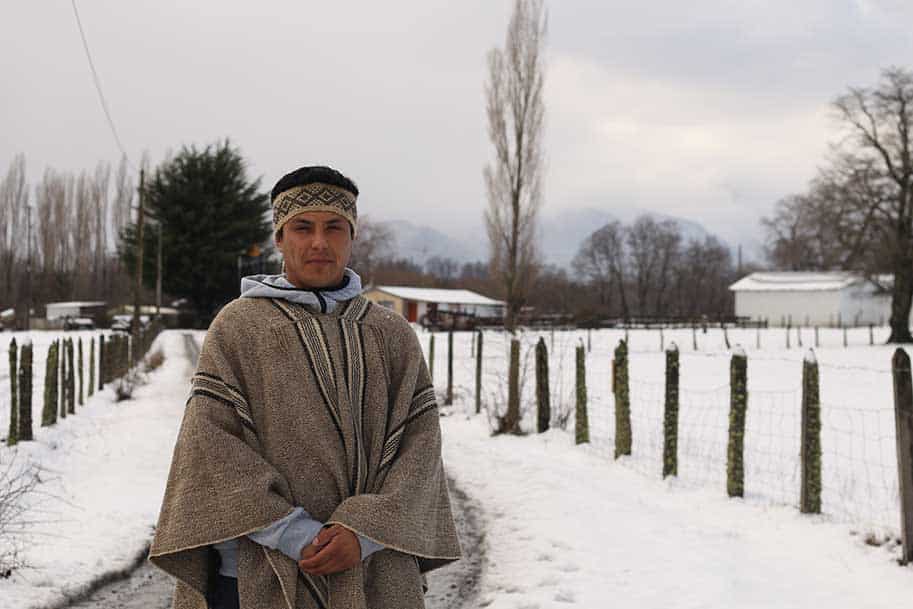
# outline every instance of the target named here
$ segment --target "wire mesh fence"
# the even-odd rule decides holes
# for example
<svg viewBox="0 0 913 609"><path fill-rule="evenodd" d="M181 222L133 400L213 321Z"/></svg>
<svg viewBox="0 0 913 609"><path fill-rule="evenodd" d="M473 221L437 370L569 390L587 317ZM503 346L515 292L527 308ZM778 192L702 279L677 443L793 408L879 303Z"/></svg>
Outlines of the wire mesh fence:
<svg viewBox="0 0 913 609"><path fill-rule="evenodd" d="M775 350L769 346L786 328L759 330L730 330L725 338L719 328L706 334L689 329L659 330L547 330L519 332L521 407L526 431L535 431L535 345L541 337L548 348L551 425L572 435L574 429L575 379L574 348L585 345L590 444L585 449L605 459L615 459L615 407L612 389L612 356L619 339L629 341L629 386L633 437L632 454L615 461L648 477L661 478L663 469L665 382L665 357L661 350L674 342L681 348L679 400L677 486L726 490L730 401L729 366L731 353L724 345L748 344L748 402L744 447L744 500L762 504L799 506L801 479L802 358L815 341L809 328L802 333L803 348ZM891 367L892 347L869 346L869 328L848 329L851 341L843 348L843 328L819 329L817 343L831 345L818 351L820 371L822 513L828 517L880 535L897 535L900 527L900 506ZM507 402L507 377L510 334L486 330L482 343L482 407L491 420L502 414ZM458 404L474 405L477 333L462 332L454 335L454 393ZM447 377L446 333L438 333L435 361L435 384L442 393ZM429 332L419 333L427 354ZM883 340L883 328L875 328L870 335Z"/></svg>

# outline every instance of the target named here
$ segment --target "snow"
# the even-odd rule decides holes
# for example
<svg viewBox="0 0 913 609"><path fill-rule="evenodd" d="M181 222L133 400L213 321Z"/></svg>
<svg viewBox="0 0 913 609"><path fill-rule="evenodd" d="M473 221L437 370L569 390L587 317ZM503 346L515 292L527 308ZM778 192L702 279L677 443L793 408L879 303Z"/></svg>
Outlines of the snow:
<svg viewBox="0 0 913 609"><path fill-rule="evenodd" d="M460 484L480 502L486 534L487 565L483 573L480 605L490 609L594 607L681 608L804 608L813 606L840 609L895 607L913 594L913 569L897 567L893 552L883 547L869 547L842 527L818 517L804 517L788 507L759 507L706 490L682 488L676 482L645 477L584 447L574 447L571 437L559 431L528 437L489 437L483 419L455 415L442 419L445 465Z"/></svg>
<svg viewBox="0 0 913 609"><path fill-rule="evenodd" d="M387 286L376 286L375 289L406 300L444 304L478 305L495 306L505 305L505 303L465 289L445 289Z"/></svg>
<svg viewBox="0 0 913 609"><path fill-rule="evenodd" d="M71 415L49 428L35 427L35 442L23 442L12 448L0 447L0 462L39 463L45 471L39 495L34 496L32 514L38 522L29 528L24 558L30 567L14 571L11 578L0 581L0 609L24 609L60 602L64 596L78 592L100 574L128 567L149 542L158 514L172 452L189 387L188 380L192 371L180 332L163 331L151 349L163 349L164 363L149 375L149 383L136 389L132 400L115 402L110 384ZM34 377L43 380L43 366Z"/></svg>
<svg viewBox="0 0 913 609"><path fill-rule="evenodd" d="M474 333L455 333L454 403L441 418L445 467L480 509L486 557L478 606L497 608L601 607L730 608L826 606L835 609L895 607L913 595L913 567L897 566L899 525L891 372L892 347L868 345L868 328L849 329L846 350L841 329L821 329L816 354L821 378L824 515L808 516L798 513L798 453L802 365L813 338L806 328L802 349L794 327L790 349L785 348L785 330L728 330L730 343L746 345L749 396L745 442L745 499L728 499L725 490L726 435L728 424L730 354L722 330L711 328L706 332L632 330L520 332L522 408L527 431L534 425L534 346L541 336L549 350L553 423L563 417L565 427L540 435L490 437L487 410L504 412L510 334L485 332L483 362L483 413L474 415ZM15 457L40 462L54 479L41 486L39 524L32 529L25 558L33 565L0 582L0 609L30 609L58 601L99 574L128 566L147 544L157 515L192 370L180 331L166 331L157 340L166 360L129 402L114 403L110 386L53 428L36 428L36 441L10 449L0 446L0 462ZM679 476L661 479L665 345L678 344L680 360ZM633 455L614 460L614 412L610 374L612 352L622 338L628 338ZM574 348L591 345L586 355L591 445L573 445ZM36 346L35 395L40 397L46 348L58 333L31 332ZM446 343L438 337L434 368L438 391L444 391L447 373ZM8 378L0 376L0 425L8 425ZM868 537L890 540L877 548L866 543ZM875 328L875 341L885 340L888 328ZM418 330L419 341L426 350L430 333Z"/></svg>
<svg viewBox="0 0 913 609"><path fill-rule="evenodd" d="M728 288L732 291L738 292L759 291L838 291L862 281L862 276L847 272L756 272L743 277Z"/></svg>

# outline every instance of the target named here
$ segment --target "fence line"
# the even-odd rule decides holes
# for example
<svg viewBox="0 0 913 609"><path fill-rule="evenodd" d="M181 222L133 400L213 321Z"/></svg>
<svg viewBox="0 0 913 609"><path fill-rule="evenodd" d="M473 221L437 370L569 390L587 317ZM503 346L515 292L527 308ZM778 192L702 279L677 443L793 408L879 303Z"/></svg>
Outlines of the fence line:
<svg viewBox="0 0 913 609"><path fill-rule="evenodd" d="M862 365L842 361L841 330L833 328L827 359L838 361L820 361L821 507L823 515L879 535L898 535L900 517L896 438L891 390L892 366ZM802 483L801 451L803 395L801 383L803 356L814 342L811 331L803 333L804 348L779 353L748 350L748 400L744 452L744 491L746 500L766 504L799 506ZM663 342L681 345L676 486L717 489L725 493L730 392L728 377L729 349L692 351L690 332L665 331ZM632 452L616 461L644 475L660 479L663 471L665 382L661 374L665 353L660 351L657 331L647 338L644 331L629 330L629 382ZM517 333L521 344L521 408L529 431L535 430L535 346L541 337L548 347L551 424L573 434L576 397L574 356L577 345L587 346L587 331L554 331L544 330ZM615 459L615 400L612 394L612 352L623 331L600 330L591 333L591 349L586 353L587 411L590 443L586 450L607 459ZM481 405L487 412L496 411L506 403L505 373L510 339L506 332L485 332L481 380ZM473 396L462 403L474 404L476 362L468 333L456 333L454 368L455 396ZM728 331L732 346L754 333ZM865 345L868 350L868 329L863 327ZM639 349L646 343L656 347ZM442 388L442 376L435 383Z"/></svg>

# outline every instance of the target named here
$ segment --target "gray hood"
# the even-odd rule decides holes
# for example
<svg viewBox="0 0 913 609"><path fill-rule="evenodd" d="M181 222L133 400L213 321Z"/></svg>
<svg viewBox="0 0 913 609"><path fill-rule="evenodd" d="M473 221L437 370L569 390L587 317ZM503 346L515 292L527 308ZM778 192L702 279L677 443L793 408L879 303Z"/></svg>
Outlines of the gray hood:
<svg viewBox="0 0 913 609"><path fill-rule="evenodd" d="M254 298L279 298L306 306L312 311L325 313L332 312L338 303L347 301L362 293L362 285L359 275L347 267L344 272L342 285L329 288L307 289L299 288L289 282L284 274L274 275L254 275L243 277L241 281L241 297Z"/></svg>

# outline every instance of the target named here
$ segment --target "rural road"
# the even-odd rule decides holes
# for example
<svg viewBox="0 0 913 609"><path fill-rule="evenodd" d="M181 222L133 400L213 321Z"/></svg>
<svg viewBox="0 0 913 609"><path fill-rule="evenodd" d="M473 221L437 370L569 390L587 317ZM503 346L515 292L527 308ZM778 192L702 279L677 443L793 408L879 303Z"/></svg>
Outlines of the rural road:
<svg viewBox="0 0 913 609"><path fill-rule="evenodd" d="M484 537L480 527L479 507L473 504L468 496L451 482L450 486L455 519L464 553L462 560L432 572L428 578L429 590L425 597L427 609L458 609L474 607L479 589L483 558L481 551ZM170 577L146 562L128 578L105 586L83 601L69 606L73 609L168 609L171 605L173 581Z"/></svg>

